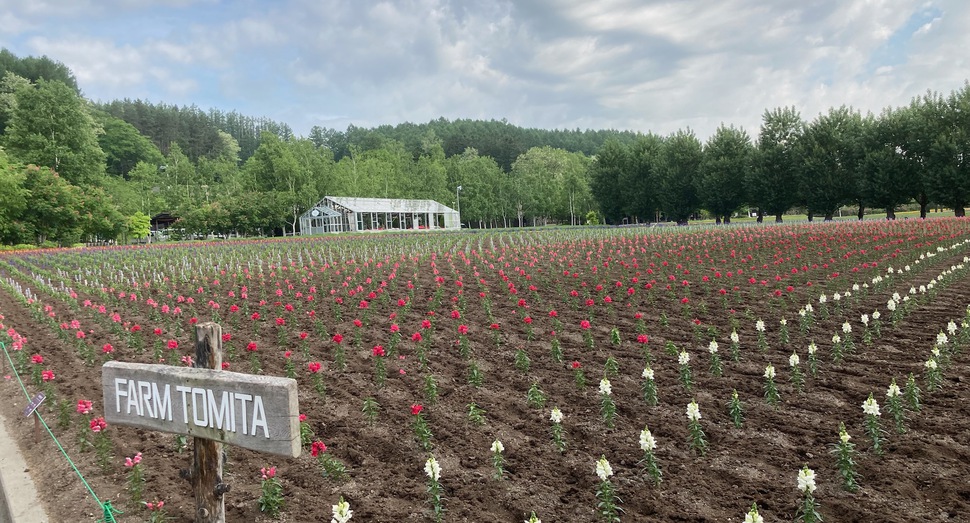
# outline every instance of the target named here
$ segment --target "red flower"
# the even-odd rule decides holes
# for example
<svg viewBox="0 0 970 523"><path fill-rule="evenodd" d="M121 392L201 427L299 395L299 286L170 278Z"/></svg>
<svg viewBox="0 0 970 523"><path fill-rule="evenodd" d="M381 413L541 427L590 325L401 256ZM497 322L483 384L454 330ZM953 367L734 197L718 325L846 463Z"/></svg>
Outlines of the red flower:
<svg viewBox="0 0 970 523"><path fill-rule="evenodd" d="M169 350L174 350L178 348L178 342L175 340L170 340L167 342L167 346Z"/></svg>
<svg viewBox="0 0 970 523"><path fill-rule="evenodd" d="M391 324L390 328L390 332L392 333L396 333L399 332L399 326L396 324Z"/></svg>
<svg viewBox="0 0 970 523"><path fill-rule="evenodd" d="M189 319L189 323L192 325L194 325L198 323L198 319L196 317L192 317Z"/></svg>
<svg viewBox="0 0 970 523"><path fill-rule="evenodd" d="M581 328L585 330L590 329L591 327L590 321L583 319L585 320L581 320L580 325Z"/></svg>
<svg viewBox="0 0 970 523"><path fill-rule="evenodd" d="M292 351L287 350L287 351L284 352L284 358L289 359L292 357Z"/></svg>
<svg viewBox="0 0 970 523"><path fill-rule="evenodd" d="M467 334L468 330L468 326L463 324L458 326L458 333L462 335L463 335Z"/></svg>
<svg viewBox="0 0 970 523"><path fill-rule="evenodd" d="M299 420L301 423L306 421L307 417L306 414L302 413L300 413L299 416Z"/></svg>
<svg viewBox="0 0 970 523"><path fill-rule="evenodd" d="M424 407L420 404L412 404L411 407L411 414L414 415L418 415L422 412Z"/></svg>
<svg viewBox="0 0 970 523"><path fill-rule="evenodd" d="M636 319L642 319L642 313L638 312L634 315L635 320Z"/></svg>
<svg viewBox="0 0 970 523"><path fill-rule="evenodd" d="M106 354L112 353L114 351L114 347L109 343L105 343L102 348L102 352Z"/></svg>
<svg viewBox="0 0 970 523"><path fill-rule="evenodd" d="M230 368L230 362L226 361L224 361L223 363L222 361L221 368L224 370L226 370Z"/></svg>
<svg viewBox="0 0 970 523"><path fill-rule="evenodd" d="M323 453L327 451L327 446L321 441L314 441L311 445L311 456L316 457Z"/></svg>
<svg viewBox="0 0 970 523"><path fill-rule="evenodd" d="M260 318L260 314L258 312L254 312L253 314L252 312L251 319L254 321L258 320Z"/></svg>
<svg viewBox="0 0 970 523"><path fill-rule="evenodd" d="M319 362L309 362L308 365L308 370L312 373L318 373L321 369L321 363Z"/></svg>
<svg viewBox="0 0 970 523"><path fill-rule="evenodd" d="M531 324L533 321L533 320L530 316L526 316L523 321L527 324Z"/></svg>
<svg viewBox="0 0 970 523"><path fill-rule="evenodd" d="M556 310L552 310L549 312L549 316L552 317L558 317L558 314Z"/></svg>
<svg viewBox="0 0 970 523"><path fill-rule="evenodd" d="M266 480L274 478L276 474L276 468L277 467L273 466L268 468L265 467L261 468L261 476L263 480Z"/></svg>
<svg viewBox="0 0 970 523"><path fill-rule="evenodd" d="M333 335L332 340L333 341L338 344L342 342L344 338L341 334L337 333Z"/></svg>
<svg viewBox="0 0 970 523"><path fill-rule="evenodd" d="M642 344L646 344L649 340L648 336L644 334L640 334L637 338L637 342Z"/></svg>
<svg viewBox="0 0 970 523"><path fill-rule="evenodd" d="M42 375L42 379L44 382L51 381L55 379L55 375L53 371L51 370L43 370L41 374Z"/></svg>
<svg viewBox="0 0 970 523"><path fill-rule="evenodd" d="M284 326L285 324L285 319L281 317L279 317L275 319L275 321L277 326Z"/></svg>
<svg viewBox="0 0 970 523"><path fill-rule="evenodd" d="M689 299L686 297L685 297L681 299L681 303L683 304L687 304L689 303Z"/></svg>
<svg viewBox="0 0 970 523"><path fill-rule="evenodd" d="M381 357L385 356L385 352L384 348L380 345L377 345L373 347L372 352L375 357Z"/></svg>
<svg viewBox="0 0 970 523"><path fill-rule="evenodd" d="M92 432L98 433L107 428L107 424L103 417L98 417L91 420L89 425Z"/></svg>
<svg viewBox="0 0 970 523"><path fill-rule="evenodd" d="M76 411L81 414L89 414L92 410L93 406L92 401L82 399L77 401Z"/></svg>
<svg viewBox="0 0 970 523"><path fill-rule="evenodd" d="M427 329L431 327L431 322L428 320L423 320L421 324L421 327L425 329Z"/></svg>
<svg viewBox="0 0 970 523"><path fill-rule="evenodd" d="M581 368L581 363L578 361L573 361L571 364L571 368L575 370L577 370Z"/></svg>
<svg viewBox="0 0 970 523"><path fill-rule="evenodd" d="M419 333L421 332L415 332L412 336L412 341L417 342L423 341L422 340L422 335Z"/></svg>
<svg viewBox="0 0 970 523"><path fill-rule="evenodd" d="M497 323L492 323L489 328L492 330L498 330L500 329L500 325Z"/></svg>
<svg viewBox="0 0 970 523"><path fill-rule="evenodd" d="M236 305L234 304L229 307L230 312L237 312L239 309L240 308Z"/></svg>
<svg viewBox="0 0 970 523"><path fill-rule="evenodd" d="M299 337L301 340L305 340L308 336L308 333L304 331L302 332L300 332Z"/></svg>
<svg viewBox="0 0 970 523"><path fill-rule="evenodd" d="M41 364L44 362L44 358L40 355L36 354L31 357L31 359L32 363L37 364Z"/></svg>
<svg viewBox="0 0 970 523"><path fill-rule="evenodd" d="M254 352L258 350L258 348L256 342L249 342L246 347L246 350L250 352Z"/></svg>
<svg viewBox="0 0 970 523"><path fill-rule="evenodd" d="M231 341L232 337L230 333L226 333L222 334L222 340L223 342L227 342Z"/></svg>
<svg viewBox="0 0 970 523"><path fill-rule="evenodd" d="M362 327L362 323L361 320L357 319L354 319L353 322L354 326L358 328Z"/></svg>
<svg viewBox="0 0 970 523"><path fill-rule="evenodd" d="M451 311L451 317L454 319L460 319L461 315L459 311L458 310L455 310Z"/></svg>

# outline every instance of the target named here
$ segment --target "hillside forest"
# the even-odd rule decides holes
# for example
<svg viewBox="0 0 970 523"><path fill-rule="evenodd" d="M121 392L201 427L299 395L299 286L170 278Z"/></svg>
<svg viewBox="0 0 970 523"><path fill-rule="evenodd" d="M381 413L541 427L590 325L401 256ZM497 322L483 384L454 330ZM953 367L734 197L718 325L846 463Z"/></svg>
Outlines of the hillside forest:
<svg viewBox="0 0 970 523"><path fill-rule="evenodd" d="M482 228L601 222L612 224L664 221L683 223L702 215L727 223L737 213L751 211L779 222L788 211L799 210L811 219L832 219L843 206L857 207L860 220L866 211L879 208L891 220L902 205L918 205L924 218L930 205L946 207L963 217L970 198L970 83L948 94L929 91L902 107L888 107L873 115L844 105L807 119L794 106L765 109L757 136L725 122L704 142L688 128L667 135L615 130L549 130L517 127L504 120L439 120L364 128L351 125L344 131L314 126L307 136L296 136L287 124L221 110L126 99L98 103L85 98L70 69L49 57L20 57L0 49L0 243L55 246L95 241L128 241L148 235L150 217L163 213L176 217L178 229L188 235L277 235L298 233L298 217L325 195L431 199L454 207L459 185L461 217L465 227Z"/></svg>

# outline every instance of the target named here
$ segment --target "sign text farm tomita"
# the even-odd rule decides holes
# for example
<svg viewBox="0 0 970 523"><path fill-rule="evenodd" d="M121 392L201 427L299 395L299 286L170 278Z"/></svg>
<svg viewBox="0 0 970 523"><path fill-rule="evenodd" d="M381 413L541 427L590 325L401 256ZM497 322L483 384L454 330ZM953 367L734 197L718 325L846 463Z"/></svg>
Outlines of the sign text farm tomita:
<svg viewBox="0 0 970 523"><path fill-rule="evenodd" d="M261 376L208 369L175 367L163 365L116 362L106 362L101 371L106 422L204 438L263 452L295 457L300 455L300 441L296 381L288 378Z"/></svg>

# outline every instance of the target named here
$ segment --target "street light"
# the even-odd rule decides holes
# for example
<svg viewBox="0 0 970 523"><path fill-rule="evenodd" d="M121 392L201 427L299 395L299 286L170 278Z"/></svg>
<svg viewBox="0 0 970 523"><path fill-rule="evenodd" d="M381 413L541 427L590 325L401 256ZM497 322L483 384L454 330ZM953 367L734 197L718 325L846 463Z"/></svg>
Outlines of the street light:
<svg viewBox="0 0 970 523"><path fill-rule="evenodd" d="M459 194L462 189L462 185L458 185L456 188L456 203L457 211L458 215L459 229L461 229L461 225L460 202L460 198Z"/></svg>

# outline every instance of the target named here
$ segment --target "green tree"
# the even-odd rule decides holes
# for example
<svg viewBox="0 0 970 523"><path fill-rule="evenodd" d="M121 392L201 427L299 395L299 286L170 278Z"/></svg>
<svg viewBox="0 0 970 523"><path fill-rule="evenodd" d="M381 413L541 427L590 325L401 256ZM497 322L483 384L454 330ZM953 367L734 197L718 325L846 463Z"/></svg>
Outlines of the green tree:
<svg viewBox="0 0 970 523"><path fill-rule="evenodd" d="M127 230L129 235L133 238L140 239L148 237L151 225L151 218L147 215L137 210L133 215L129 216L127 220Z"/></svg>
<svg viewBox="0 0 970 523"><path fill-rule="evenodd" d="M721 125L709 139L705 147L700 170L700 178L698 182L698 191L702 206L716 216L716 222L720 223L723 216L724 223L730 223L732 213L745 203L744 180L752 165L753 149L750 139L744 130Z"/></svg>
<svg viewBox="0 0 970 523"><path fill-rule="evenodd" d="M667 138L660 153L659 162L660 204L668 219L686 225L691 215L699 209L700 203L697 190L697 183L702 156L702 145L690 129L678 131Z"/></svg>
<svg viewBox="0 0 970 523"><path fill-rule="evenodd" d="M861 114L847 107L843 106L818 117L806 127L799 140L796 153L800 167L797 186L801 201L807 206L810 221L814 214L822 214L826 221L832 220L836 211L844 204L854 199L861 166L865 153L863 137L864 125Z"/></svg>
<svg viewBox="0 0 970 523"><path fill-rule="evenodd" d="M908 156L906 134L906 110L885 109L875 123L867 128L865 154L859 178L860 190L864 199L873 207L885 208L887 219L895 219L895 208L909 201L921 185L917 162Z"/></svg>
<svg viewBox="0 0 970 523"><path fill-rule="evenodd" d="M664 137L651 133L639 137L630 147L630 165L628 170L621 175L620 191L617 196L623 199L623 208L624 214L631 217L635 220L651 221L656 219L656 213L660 206L659 174L661 154L664 144Z"/></svg>
<svg viewBox="0 0 970 523"><path fill-rule="evenodd" d="M0 242L7 243L16 243L25 240L22 216L27 207L29 192L24 186L26 176L22 167L10 163L9 159L4 151L0 147Z"/></svg>
<svg viewBox="0 0 970 523"><path fill-rule="evenodd" d="M89 113L84 101L69 87L61 82L40 79L34 88L19 89L16 94L16 104L4 138L4 143L10 154L24 163L53 168L70 183L81 185L90 185L99 183L105 172L105 156L98 142L97 135L101 130Z"/></svg>
<svg viewBox="0 0 970 523"><path fill-rule="evenodd" d="M139 162L146 162L157 166L165 163L165 158L154 144L147 138L139 133L135 127L122 120L104 113L96 113L96 119L104 131L98 138L99 145L106 156L108 174L127 178L128 172Z"/></svg>
<svg viewBox="0 0 970 523"><path fill-rule="evenodd" d="M631 180L627 173L632 173L630 153L627 147L617 140L611 139L606 141L598 151L591 167L591 189L600 209L608 223L618 223L622 220L632 203L628 196L642 182L638 180Z"/></svg>
<svg viewBox="0 0 970 523"><path fill-rule="evenodd" d="M24 187L29 193L30 203L22 214L26 233L38 246L47 242L53 242L68 246L79 241L83 232L81 218L82 196L80 190L62 178L50 168L31 165L25 169Z"/></svg>
<svg viewBox="0 0 970 523"><path fill-rule="evenodd" d="M970 201L970 83L966 83L962 89L953 92L947 97L928 94L920 104L921 121L925 135L928 139L926 159L928 164L925 180L928 195L931 200L953 209L955 216L964 217L966 208Z"/></svg>
<svg viewBox="0 0 970 523"><path fill-rule="evenodd" d="M762 213L774 214L776 223L782 222L782 215L799 201L796 191L800 161L797 154L797 143L803 133L804 125L799 114L793 106L765 111L759 137L755 165L746 178L746 189L751 204L758 207L758 221L762 221Z"/></svg>

